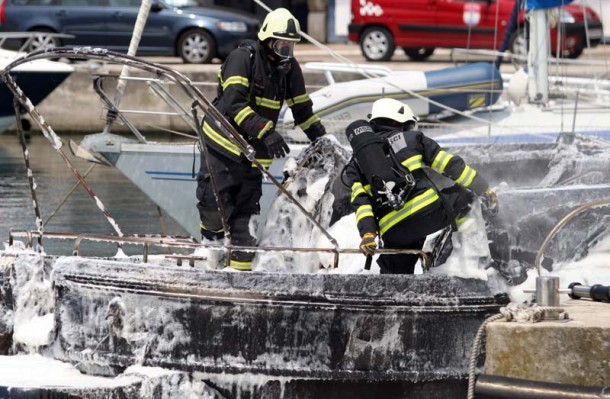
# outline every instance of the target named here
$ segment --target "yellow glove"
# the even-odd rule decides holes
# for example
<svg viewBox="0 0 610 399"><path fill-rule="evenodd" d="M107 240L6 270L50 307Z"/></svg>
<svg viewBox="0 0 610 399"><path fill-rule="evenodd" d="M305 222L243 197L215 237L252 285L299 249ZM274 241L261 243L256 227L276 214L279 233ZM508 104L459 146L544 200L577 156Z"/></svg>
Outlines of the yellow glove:
<svg viewBox="0 0 610 399"><path fill-rule="evenodd" d="M482 211L487 213L492 216L495 216L498 212L498 201L497 196L493 189L490 186L483 194L481 197Z"/></svg>
<svg viewBox="0 0 610 399"><path fill-rule="evenodd" d="M362 239L360 245L360 249L364 255L373 255L377 246L375 239L376 238L376 234L371 232L366 232L362 237Z"/></svg>

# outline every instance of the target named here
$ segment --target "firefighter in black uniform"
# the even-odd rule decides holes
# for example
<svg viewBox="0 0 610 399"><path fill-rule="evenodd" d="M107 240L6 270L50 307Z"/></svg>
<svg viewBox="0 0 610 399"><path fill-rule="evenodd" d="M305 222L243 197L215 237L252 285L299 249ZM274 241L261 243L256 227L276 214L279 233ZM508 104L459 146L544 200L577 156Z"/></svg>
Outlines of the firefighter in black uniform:
<svg viewBox="0 0 610 399"><path fill-rule="evenodd" d="M386 98L375 101L369 122L362 120L353 122L345 131L355 154L345 169L347 181L351 186L351 202L356 214L358 230L362 238L360 248L365 255L372 255L377 247L376 239L379 234L384 248L422 249L426 236L450 225L457 227L469 211L471 202L479 195L484 206L491 212L497 209L497 198L485 179L458 156L444 151L436 142L417 130L417 121L409 107L398 100ZM398 274L413 274L418 255L411 254L386 255L379 255L378 263L381 273Z"/></svg>
<svg viewBox="0 0 610 399"><path fill-rule="evenodd" d="M327 132L312 110L312 103L306 91L302 71L293 53L295 44L301 40L298 20L286 9L278 8L267 15L258 34L258 42L250 41L231 52L219 71L217 95L213 104L254 149L257 161L268 168L274 158L284 157L289 151L289 147L275 128L284 100L292 111L295 122L312 142ZM213 172L226 222L229 226L233 246L256 246L255 232L250 223L252 216L260 213L259 201L262 194L262 172L244 157L240 149L211 117L205 116L202 129L208 156L207 164L202 150L201 168L198 177L197 197L200 216L202 240L216 240L224 237L223 225L215 197L210 177ZM243 271L250 270L254 253L232 251L229 267Z"/></svg>

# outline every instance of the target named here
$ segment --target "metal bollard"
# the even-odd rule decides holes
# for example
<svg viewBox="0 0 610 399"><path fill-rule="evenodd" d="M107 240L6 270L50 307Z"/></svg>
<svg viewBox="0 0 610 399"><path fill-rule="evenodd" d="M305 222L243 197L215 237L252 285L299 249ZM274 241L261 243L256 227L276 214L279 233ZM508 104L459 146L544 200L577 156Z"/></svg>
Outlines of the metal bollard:
<svg viewBox="0 0 610 399"><path fill-rule="evenodd" d="M559 289L560 283L559 277L553 276L539 276L536 280L536 299L538 306L560 307L559 293Z"/></svg>
<svg viewBox="0 0 610 399"><path fill-rule="evenodd" d="M559 277L553 276L538 276L536 279L536 290L528 289L524 290L524 292L528 292L535 293L537 306L548 307L558 308L560 305L559 294L564 291L559 289L560 283ZM558 320L560 317L560 313L550 310L545 310L544 315L544 320Z"/></svg>

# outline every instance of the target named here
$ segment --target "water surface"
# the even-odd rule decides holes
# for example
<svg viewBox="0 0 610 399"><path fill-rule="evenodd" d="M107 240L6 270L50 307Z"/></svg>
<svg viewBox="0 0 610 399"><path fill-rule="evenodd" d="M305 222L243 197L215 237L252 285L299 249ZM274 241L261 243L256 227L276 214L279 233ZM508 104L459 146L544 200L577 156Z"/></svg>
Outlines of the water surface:
<svg viewBox="0 0 610 399"><path fill-rule="evenodd" d="M156 234L187 235L175 221L164 215L162 224L156 205L118 171L112 168L97 164L85 179L117 222L123 234ZM27 176L22 147L16 134L0 134L0 242L8 241L10 230L36 230L36 221L31 192ZM63 159L42 134L34 133L28 143L30 161L36 184L36 193L43 222L47 220L68 194L74 185L78 181ZM43 228L47 232L67 232L91 234L117 234L83 186L79 186ZM92 256L111 256L117 253L116 245L82 242L80 254ZM83 136L77 135L63 136L64 146L62 150L80 173L84 176L91 164L72 155L67 144L69 139L79 142ZM43 246L46 253L53 254L71 254L73 241L45 240ZM137 254L142 252L142 246L126 246L123 251L129 254ZM175 195L196 195L189 191Z"/></svg>

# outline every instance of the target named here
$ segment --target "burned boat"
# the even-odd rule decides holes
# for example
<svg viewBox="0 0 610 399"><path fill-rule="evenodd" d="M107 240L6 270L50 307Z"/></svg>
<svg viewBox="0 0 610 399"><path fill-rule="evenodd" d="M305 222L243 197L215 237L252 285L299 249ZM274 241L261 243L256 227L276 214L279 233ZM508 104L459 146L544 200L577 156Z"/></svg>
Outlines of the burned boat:
<svg viewBox="0 0 610 399"><path fill-rule="evenodd" d="M467 357L476 330L482 321L507 301L506 297L492 295L484 281L431 275L410 276L295 274L254 272L249 274L190 270L98 260L63 258L55 264L56 316L57 332L54 357L77 364L83 371L115 375L133 363L204 373L205 380L227 397L317 397L323 393L328 397L369 397L372 393L394 395L410 392L401 397L462 398L466 383ZM249 389L239 383L243 375L256 375L260 382ZM276 395L280 385L282 395Z"/></svg>
<svg viewBox="0 0 610 399"><path fill-rule="evenodd" d="M219 397L347 397L368 397L380 394L406 397L463 398L467 382L468 354L477 329L484 320L509 301L506 296L492 290L484 280L432 274L409 276L389 276L365 274L298 273L257 272L243 274L212 270L207 258L196 254L148 256L148 249L155 246L195 250L203 246L191 240L165 237L135 237L123 234L91 189L92 196L116 231L116 236L63 235L64 239L76 241L90 240L137 244L143 248L142 256L119 259L98 259L90 257L58 257L11 249L1 255L4 276L16 276L29 260L39 267L37 277L49 282L44 303L50 304L35 315L53 319L48 342L37 350L52 358L70 362L89 374L114 376L134 364L180 370L214 388ZM197 114L215 111L187 78L163 67L121 54L97 50L56 49L59 54L96 59L113 59L163 76L185 90L196 110L190 123L198 128ZM341 180L335 175L327 181L336 199L334 207L322 206L305 218L316 228L329 228L332 211L341 212ZM20 311L11 298L28 293L15 279L4 277L5 314ZM36 119L55 150L61 154L62 141L16 89L15 93ZM41 228L36 232L11 233L12 248L18 239L25 239L28 247L35 247L37 238L54 236ZM481 170L489 170L484 155L493 151L474 151L470 161ZM315 162L334 162L328 171L337 171L346 157L317 156ZM320 248L338 257L351 253L331 240L330 248ZM252 248L257 251L308 252L313 248ZM291 194L267 171L266 175L284 195ZM509 191L499 191L502 206L509 206ZM298 173L313 170L311 165L298 169L292 180L299 180ZM192 268L178 267L179 260L188 260ZM507 156L504 164L498 163L497 171L504 169L511 158ZM31 57L46 57L54 54L32 53ZM342 147L326 141L340 154ZM14 337L8 325L4 335ZM82 185L87 186L78 172L74 170ZM20 342L14 342L11 348L19 348Z"/></svg>

